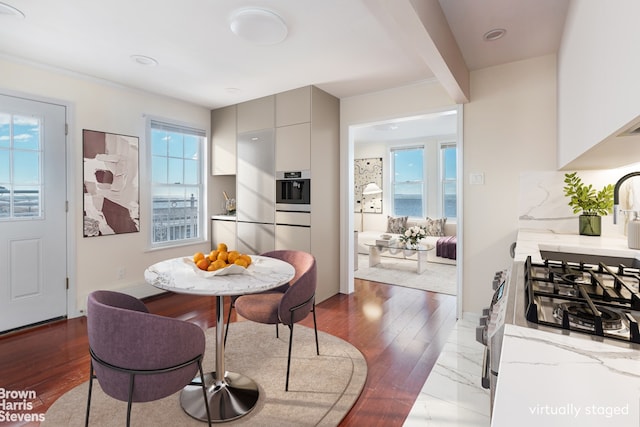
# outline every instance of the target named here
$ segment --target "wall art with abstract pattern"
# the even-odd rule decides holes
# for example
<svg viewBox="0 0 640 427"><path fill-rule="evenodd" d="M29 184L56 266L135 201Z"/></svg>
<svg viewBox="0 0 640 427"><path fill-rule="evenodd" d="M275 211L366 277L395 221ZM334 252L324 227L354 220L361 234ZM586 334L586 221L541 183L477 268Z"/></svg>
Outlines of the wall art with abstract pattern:
<svg viewBox="0 0 640 427"><path fill-rule="evenodd" d="M83 210L84 222L83 233L84 237L88 237L138 232L140 228L139 219L139 180L138 165L139 153L138 137L115 134L84 129L83 134L83 187L84 203Z"/></svg>
<svg viewBox="0 0 640 427"><path fill-rule="evenodd" d="M355 159L354 164L354 182L355 186L354 193L355 200L354 207L355 212L376 213L382 214L382 193L371 195L363 195L363 191L366 186L371 183L375 184L382 190L383 162L383 158L366 158L364 159Z"/></svg>

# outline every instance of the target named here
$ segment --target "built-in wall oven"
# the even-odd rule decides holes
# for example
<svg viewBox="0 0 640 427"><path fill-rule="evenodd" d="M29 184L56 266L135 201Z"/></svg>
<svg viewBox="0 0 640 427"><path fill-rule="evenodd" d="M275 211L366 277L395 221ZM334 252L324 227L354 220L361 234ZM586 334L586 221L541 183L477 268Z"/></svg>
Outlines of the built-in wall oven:
<svg viewBox="0 0 640 427"><path fill-rule="evenodd" d="M311 175L309 170L304 170L300 171L280 171L276 172L276 211L310 212L311 200L310 196L311 184Z"/></svg>

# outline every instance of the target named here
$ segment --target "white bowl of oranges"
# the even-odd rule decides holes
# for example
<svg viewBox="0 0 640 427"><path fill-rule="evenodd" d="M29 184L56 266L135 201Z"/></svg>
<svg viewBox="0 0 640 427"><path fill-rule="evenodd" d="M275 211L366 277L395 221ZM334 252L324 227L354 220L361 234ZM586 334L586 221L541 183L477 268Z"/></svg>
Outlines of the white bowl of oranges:
<svg viewBox="0 0 640 427"><path fill-rule="evenodd" d="M208 255L201 252L196 252L192 258L185 258L185 262L193 266L197 273L206 273L206 276L233 274L242 274L247 272L247 270L252 263L252 258L248 255L235 250L228 250L228 246L224 243L219 243L216 249L212 250Z"/></svg>

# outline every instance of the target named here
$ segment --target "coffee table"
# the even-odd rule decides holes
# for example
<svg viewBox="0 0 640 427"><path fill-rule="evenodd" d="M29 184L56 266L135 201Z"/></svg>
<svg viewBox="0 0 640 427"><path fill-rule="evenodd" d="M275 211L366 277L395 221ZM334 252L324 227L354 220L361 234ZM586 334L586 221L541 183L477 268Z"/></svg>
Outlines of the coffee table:
<svg viewBox="0 0 640 427"><path fill-rule="evenodd" d="M413 249L407 249L403 242L395 240L390 240L388 244L366 243L369 248L369 267L375 266L381 263L381 254L387 252L393 255L400 255L405 259L412 259L407 257L409 257L417 254L417 273L420 274L426 270L427 266L427 252L434 249L435 245L425 244L421 244Z"/></svg>

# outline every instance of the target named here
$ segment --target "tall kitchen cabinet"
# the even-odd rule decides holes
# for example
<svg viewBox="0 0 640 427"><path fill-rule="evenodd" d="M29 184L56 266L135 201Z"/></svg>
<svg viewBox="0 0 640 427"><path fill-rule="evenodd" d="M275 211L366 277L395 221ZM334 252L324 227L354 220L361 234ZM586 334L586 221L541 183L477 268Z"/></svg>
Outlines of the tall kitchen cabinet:
<svg viewBox="0 0 640 427"><path fill-rule="evenodd" d="M274 96L269 96L246 102L237 105L237 163L236 186L237 238L237 250L246 253L261 253L273 250L275 246L275 167Z"/></svg>
<svg viewBox="0 0 640 427"><path fill-rule="evenodd" d="M237 249L249 253L260 253L275 249L294 249L308 251L315 256L318 266L318 284L315 301L319 302L339 292L340 239L339 228L339 99L313 86L308 86L235 105L235 121L230 112L213 111L212 135L217 134L215 117L225 117L236 126L236 169L235 174L237 206L236 232L237 236ZM277 212L275 206L275 172L309 170L311 175L311 212ZM270 134L272 138L270 144L258 145L260 140L267 141ZM213 158L214 171L225 166L217 165ZM214 146L212 150L215 155L219 148Z"/></svg>
<svg viewBox="0 0 640 427"><path fill-rule="evenodd" d="M318 288L316 294L317 301L321 301L339 292L340 239L339 234L339 100L331 95L313 86L307 86L275 95L276 149L276 171L292 171L309 170L311 174L311 206L310 213L276 213L276 249L306 249L315 256L318 267Z"/></svg>

